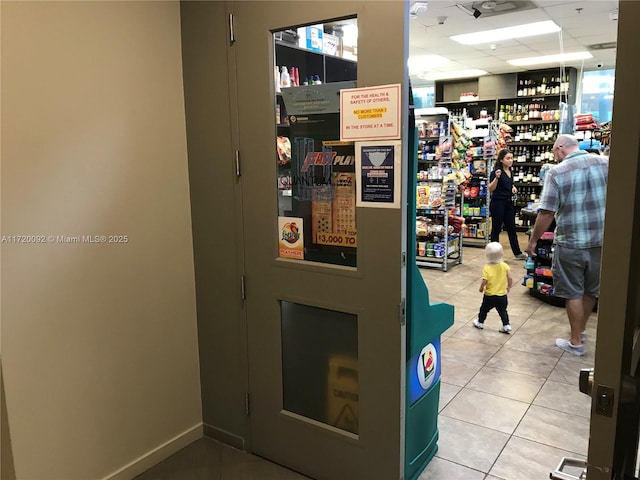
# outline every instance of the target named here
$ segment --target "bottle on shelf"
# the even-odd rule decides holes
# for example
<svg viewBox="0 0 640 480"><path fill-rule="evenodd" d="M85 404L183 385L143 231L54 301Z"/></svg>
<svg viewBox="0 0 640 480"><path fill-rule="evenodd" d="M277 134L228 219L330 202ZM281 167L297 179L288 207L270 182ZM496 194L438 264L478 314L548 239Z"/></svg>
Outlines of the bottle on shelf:
<svg viewBox="0 0 640 480"><path fill-rule="evenodd" d="M526 179L524 180L528 183L530 183L532 182L533 174L532 169L531 167L527 169Z"/></svg>
<svg viewBox="0 0 640 480"><path fill-rule="evenodd" d="M281 88L280 90L281 82L280 75L280 71L278 66L274 66L274 76L275 92L277 93L281 93Z"/></svg>
<svg viewBox="0 0 640 480"><path fill-rule="evenodd" d="M280 86L283 87L289 87L291 86L291 82L290 75L286 66L282 66L280 76Z"/></svg>

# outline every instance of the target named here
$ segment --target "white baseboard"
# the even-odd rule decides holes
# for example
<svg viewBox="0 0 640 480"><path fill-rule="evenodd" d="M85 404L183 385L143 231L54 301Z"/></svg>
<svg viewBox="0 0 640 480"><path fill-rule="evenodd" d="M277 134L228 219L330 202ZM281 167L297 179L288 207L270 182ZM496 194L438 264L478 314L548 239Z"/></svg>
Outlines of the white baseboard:
<svg viewBox="0 0 640 480"><path fill-rule="evenodd" d="M163 444L141 456L123 467L101 479L103 480L130 480L157 464L191 443L203 437L203 424L201 422L177 435Z"/></svg>

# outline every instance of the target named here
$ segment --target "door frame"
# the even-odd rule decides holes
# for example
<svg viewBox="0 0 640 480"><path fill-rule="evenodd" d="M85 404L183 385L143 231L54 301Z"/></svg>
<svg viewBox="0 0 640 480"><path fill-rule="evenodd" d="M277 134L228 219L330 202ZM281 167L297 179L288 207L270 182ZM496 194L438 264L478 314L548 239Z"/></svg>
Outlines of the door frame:
<svg viewBox="0 0 640 480"><path fill-rule="evenodd" d="M640 21L640 2L619 1L619 10L615 87L610 158L605 226L602 254L601 289L599 305L594 376L588 457L588 480L620 479L623 472L632 473L637 447L639 405L637 388L630 401L624 402L626 385L637 384L634 362L640 352L634 338L638 333L640 313L640 211L635 207L640 201L640 121L638 114L640 103L637 91L637 75L636 56L638 49L637 25ZM612 416L602 415L596 411L597 399L595 393L598 385L612 387L614 392Z"/></svg>

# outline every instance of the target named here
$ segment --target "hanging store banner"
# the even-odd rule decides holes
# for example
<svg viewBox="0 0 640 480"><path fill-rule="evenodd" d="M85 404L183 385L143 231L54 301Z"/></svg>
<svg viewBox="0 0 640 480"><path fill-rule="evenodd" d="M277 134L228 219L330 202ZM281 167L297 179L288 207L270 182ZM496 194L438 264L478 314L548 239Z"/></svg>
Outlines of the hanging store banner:
<svg viewBox="0 0 640 480"><path fill-rule="evenodd" d="M361 180L356 183L356 207L393 208L400 208L401 153L401 141L379 141L377 142L356 142L356 177Z"/></svg>
<svg viewBox="0 0 640 480"><path fill-rule="evenodd" d="M401 139L401 84L396 84L373 87L346 89L340 90L340 110L341 140L346 141L382 140Z"/></svg>

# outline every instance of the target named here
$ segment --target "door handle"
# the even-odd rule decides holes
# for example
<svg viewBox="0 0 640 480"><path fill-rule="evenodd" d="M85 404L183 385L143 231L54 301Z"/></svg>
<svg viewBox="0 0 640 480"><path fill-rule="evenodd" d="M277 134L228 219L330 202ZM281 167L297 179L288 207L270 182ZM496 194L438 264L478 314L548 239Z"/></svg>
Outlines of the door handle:
<svg viewBox="0 0 640 480"><path fill-rule="evenodd" d="M615 392L613 388L601 385L597 385L595 395L596 399L595 412L596 413L609 417L613 416L613 411ZM594 371L593 367L588 369L581 369L579 375L579 390L589 396L593 398L594 382Z"/></svg>
<svg viewBox="0 0 640 480"><path fill-rule="evenodd" d="M579 375L579 391L591 397L592 393L594 380L594 368L590 368L588 369L581 369Z"/></svg>

